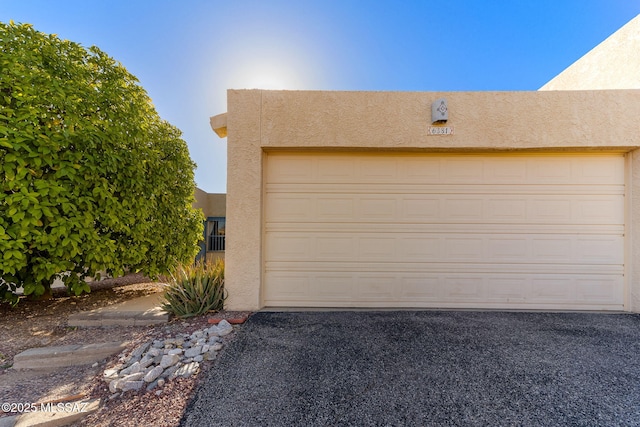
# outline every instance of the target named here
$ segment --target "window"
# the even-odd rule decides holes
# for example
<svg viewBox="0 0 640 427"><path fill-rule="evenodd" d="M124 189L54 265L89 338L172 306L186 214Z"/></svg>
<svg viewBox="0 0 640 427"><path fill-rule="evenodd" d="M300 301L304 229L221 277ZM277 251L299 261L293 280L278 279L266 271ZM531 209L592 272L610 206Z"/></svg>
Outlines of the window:
<svg viewBox="0 0 640 427"><path fill-rule="evenodd" d="M207 235L207 251L225 251L225 230L226 218L222 217L211 217L207 219L206 231Z"/></svg>

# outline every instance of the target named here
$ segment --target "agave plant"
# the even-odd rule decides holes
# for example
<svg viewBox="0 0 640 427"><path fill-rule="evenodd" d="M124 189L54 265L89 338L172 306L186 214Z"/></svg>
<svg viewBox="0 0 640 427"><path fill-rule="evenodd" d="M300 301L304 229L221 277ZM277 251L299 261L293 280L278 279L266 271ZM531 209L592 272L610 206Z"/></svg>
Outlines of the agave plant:
<svg viewBox="0 0 640 427"><path fill-rule="evenodd" d="M179 266L171 276L170 282L164 290L162 308L181 318L185 318L200 315L212 311L218 311L222 309L226 295L224 288L224 261L219 259L217 261L197 262L195 264Z"/></svg>

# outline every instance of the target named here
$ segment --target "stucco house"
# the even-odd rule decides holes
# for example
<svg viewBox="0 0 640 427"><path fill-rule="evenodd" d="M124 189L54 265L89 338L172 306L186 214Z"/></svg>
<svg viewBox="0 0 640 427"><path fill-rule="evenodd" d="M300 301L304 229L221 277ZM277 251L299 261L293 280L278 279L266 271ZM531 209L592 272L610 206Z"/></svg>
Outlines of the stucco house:
<svg viewBox="0 0 640 427"><path fill-rule="evenodd" d="M228 90L228 112L211 118L211 126L219 135L228 137L226 284L229 294L226 307L232 310L255 310L265 307L449 308L640 311L640 91L638 63L629 64L630 78L615 77L623 87L597 87L598 75L608 74L606 53L617 54L633 47L637 53L640 17L612 36L616 48L590 52L602 66L576 63L538 92L357 92ZM438 111L449 113L446 122L437 117Z"/></svg>

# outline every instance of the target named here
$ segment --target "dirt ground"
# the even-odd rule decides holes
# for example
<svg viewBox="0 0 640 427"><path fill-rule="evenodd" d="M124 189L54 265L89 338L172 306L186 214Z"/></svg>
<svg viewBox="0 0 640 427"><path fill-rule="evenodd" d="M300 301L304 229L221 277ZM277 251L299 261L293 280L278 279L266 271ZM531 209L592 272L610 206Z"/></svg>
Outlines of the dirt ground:
<svg viewBox="0 0 640 427"><path fill-rule="evenodd" d="M77 297L68 296L65 291L55 292L53 299L46 301L22 301L15 309L6 304L0 305L0 403L42 403L89 398L101 398L101 409L84 419L78 425L108 426L115 425L123 426L134 425L177 426L200 375L192 378L181 378L167 383L162 390L131 392L119 395L110 394L101 376L105 368L115 365L117 356L101 362L95 367L88 365L45 371L18 371L11 369L13 356L30 348L48 346L97 343L115 341L127 342L127 348L132 349L136 346L151 339L174 336L184 332L188 333L205 327L211 314L183 320L172 318L169 323L155 326L74 328L66 325L70 314L115 304L138 297L162 291L163 285L139 275L131 275L118 279L111 279L92 284L92 292ZM214 361L202 364L200 373L212 367ZM0 412L0 417L14 415ZM225 313L219 313L217 317L225 317Z"/></svg>
<svg viewBox="0 0 640 427"><path fill-rule="evenodd" d="M67 327L67 319L70 314L116 304L127 300L161 291L162 285L151 281L139 275L132 275L123 278L107 280L93 284L92 292L78 296L68 296L64 289L54 289L54 296L52 300L36 301L31 301L24 299L14 308L5 303L0 303L0 332L3 338L0 344L0 375L5 373L6 368L10 367L13 356L29 348L53 345L68 345L69 341L77 330ZM95 330L96 340L103 331Z"/></svg>

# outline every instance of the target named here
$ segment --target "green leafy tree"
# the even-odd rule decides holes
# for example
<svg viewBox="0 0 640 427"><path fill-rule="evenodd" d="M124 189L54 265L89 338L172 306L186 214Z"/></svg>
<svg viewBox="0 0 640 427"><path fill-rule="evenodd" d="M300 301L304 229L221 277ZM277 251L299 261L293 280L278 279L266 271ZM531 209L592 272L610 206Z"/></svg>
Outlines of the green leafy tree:
<svg viewBox="0 0 640 427"><path fill-rule="evenodd" d="M22 286L26 295L39 296L50 293L50 285L55 278L62 278L71 292L77 295L90 289L83 279L103 272L117 276L133 270L151 276L166 273L180 263L194 259L202 231L202 214L191 207L194 191L194 165L179 130L160 118L145 91L123 66L96 47L86 48L76 43L36 31L29 24L0 23L0 299L17 302L15 291Z"/></svg>

